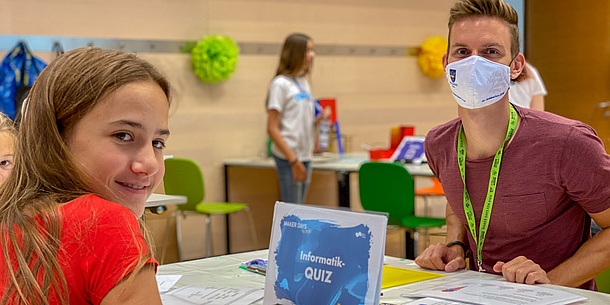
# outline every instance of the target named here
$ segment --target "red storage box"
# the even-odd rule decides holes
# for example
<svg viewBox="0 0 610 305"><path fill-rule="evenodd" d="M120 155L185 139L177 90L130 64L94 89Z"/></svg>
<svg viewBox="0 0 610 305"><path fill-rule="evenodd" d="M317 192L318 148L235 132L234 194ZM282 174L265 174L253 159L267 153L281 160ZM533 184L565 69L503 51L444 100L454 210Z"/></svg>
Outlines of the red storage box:
<svg viewBox="0 0 610 305"><path fill-rule="evenodd" d="M392 155L394 151L393 149L372 149L370 150L369 151L369 156L370 160L385 160L389 159Z"/></svg>

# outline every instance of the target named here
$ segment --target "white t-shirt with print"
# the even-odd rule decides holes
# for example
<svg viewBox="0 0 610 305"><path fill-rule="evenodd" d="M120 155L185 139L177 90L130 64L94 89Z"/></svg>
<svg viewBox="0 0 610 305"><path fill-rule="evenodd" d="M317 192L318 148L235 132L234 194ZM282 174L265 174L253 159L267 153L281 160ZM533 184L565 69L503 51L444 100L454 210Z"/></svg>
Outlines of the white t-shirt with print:
<svg viewBox="0 0 610 305"><path fill-rule="evenodd" d="M512 83L509 92L509 99L512 103L525 108L531 108L531 101L533 96L540 95L546 96L548 93L537 69L532 66L526 62L528 75L526 79L522 81Z"/></svg>
<svg viewBox="0 0 610 305"><path fill-rule="evenodd" d="M280 114L279 130L284 140L297 156L300 161L309 161L312 159L315 146L315 121L314 112L315 104L310 92L310 87L306 79L302 77L288 77L279 75L270 82L267 106L268 110L277 110ZM274 143L271 148L273 154L281 158L287 158Z"/></svg>

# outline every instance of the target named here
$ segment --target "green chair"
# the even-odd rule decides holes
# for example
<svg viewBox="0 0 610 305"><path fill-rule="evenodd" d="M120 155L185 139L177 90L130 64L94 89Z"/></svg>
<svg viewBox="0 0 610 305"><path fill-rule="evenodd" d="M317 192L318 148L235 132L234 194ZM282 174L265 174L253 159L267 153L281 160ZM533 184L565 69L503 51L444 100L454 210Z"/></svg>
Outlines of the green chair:
<svg viewBox="0 0 610 305"><path fill-rule="evenodd" d="M595 279L598 291L606 293L610 293L610 269L607 269L601 273L596 276Z"/></svg>
<svg viewBox="0 0 610 305"><path fill-rule="evenodd" d="M362 205L365 210L382 212L388 213L388 225L397 226L404 229L413 234L413 253L407 253L407 258L414 259L418 252L417 247L419 240L418 229L424 229L427 238L427 232L429 228L440 227L446 225L446 220L441 218L420 217L415 215L415 207L414 180L405 167L400 163L376 162L366 162L359 168L359 182L360 200Z"/></svg>
<svg viewBox="0 0 610 305"><path fill-rule="evenodd" d="M194 160L182 158L169 158L165 160L164 190L166 194L175 195L182 195L187 197L187 204L176 205L176 229L177 237L178 259L182 262L182 235L180 223L180 218L184 218L189 214L205 215L206 233L206 258L210 255L212 245L211 238L211 215L227 215L241 211L246 211L248 218L252 240L255 246L258 246L258 242L253 219L252 214L247 204L243 203L211 202L204 202L205 191L203 174L200 167ZM168 217L164 239L164 244L166 242L169 229L169 222L171 218ZM164 259L166 247L164 246L161 261ZM227 226L227 238L230 233Z"/></svg>

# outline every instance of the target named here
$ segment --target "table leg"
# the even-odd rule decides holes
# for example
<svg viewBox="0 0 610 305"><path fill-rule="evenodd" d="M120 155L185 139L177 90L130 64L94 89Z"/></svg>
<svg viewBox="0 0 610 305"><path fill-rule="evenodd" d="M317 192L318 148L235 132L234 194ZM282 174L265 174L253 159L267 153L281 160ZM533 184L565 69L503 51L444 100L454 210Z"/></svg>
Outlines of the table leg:
<svg viewBox="0 0 610 305"><path fill-rule="evenodd" d="M231 254L230 247L230 231L229 214L225 214L225 219L226 229L225 227L226 236L227 254ZM230 202L229 199L229 182L228 171L229 169L227 165L224 166L225 192L225 202Z"/></svg>
<svg viewBox="0 0 610 305"><path fill-rule="evenodd" d="M350 171L337 171L338 188L339 206L342 207L349 208L351 207L350 200Z"/></svg>

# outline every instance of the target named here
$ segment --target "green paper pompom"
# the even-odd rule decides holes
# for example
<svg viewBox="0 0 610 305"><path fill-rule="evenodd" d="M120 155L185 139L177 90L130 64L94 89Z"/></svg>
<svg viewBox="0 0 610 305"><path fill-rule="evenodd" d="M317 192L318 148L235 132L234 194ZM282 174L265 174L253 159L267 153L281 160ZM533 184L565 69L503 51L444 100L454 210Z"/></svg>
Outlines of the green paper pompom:
<svg viewBox="0 0 610 305"><path fill-rule="evenodd" d="M228 37L220 35L211 35L205 37L196 43L191 52L191 59L193 71L201 81L211 83L219 83L229 78L235 70L239 53L239 48L235 41Z"/></svg>

